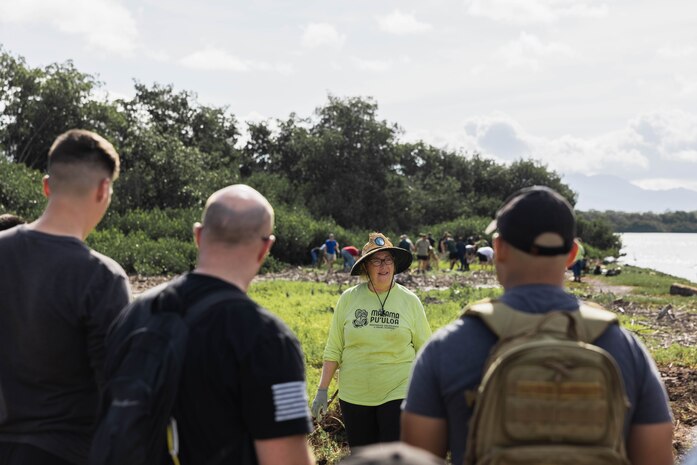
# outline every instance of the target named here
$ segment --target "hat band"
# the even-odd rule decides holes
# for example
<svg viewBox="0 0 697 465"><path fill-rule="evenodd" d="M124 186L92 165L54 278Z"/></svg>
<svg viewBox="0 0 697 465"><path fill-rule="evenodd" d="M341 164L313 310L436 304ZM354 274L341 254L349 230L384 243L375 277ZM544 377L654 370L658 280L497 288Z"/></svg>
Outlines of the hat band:
<svg viewBox="0 0 697 465"><path fill-rule="evenodd" d="M527 253L538 256L554 256L566 254L570 252L571 248L565 245L560 247L548 247L538 246L533 244Z"/></svg>

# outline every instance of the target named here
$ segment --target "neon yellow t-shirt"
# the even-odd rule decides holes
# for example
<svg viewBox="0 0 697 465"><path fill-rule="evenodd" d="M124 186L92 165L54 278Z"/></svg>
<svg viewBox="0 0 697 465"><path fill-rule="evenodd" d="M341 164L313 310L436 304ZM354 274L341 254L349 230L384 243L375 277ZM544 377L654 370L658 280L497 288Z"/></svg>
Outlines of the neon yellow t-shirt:
<svg viewBox="0 0 697 465"><path fill-rule="evenodd" d="M581 243L577 240L575 240L575 241L578 246L577 252L574 258L574 262L578 261L583 259L585 255L585 250Z"/></svg>
<svg viewBox="0 0 697 465"><path fill-rule="evenodd" d="M393 286L382 311L377 296L368 289L367 283L362 283L345 291L341 296L335 309L324 354L324 360L339 362L339 398L355 405L374 406L406 397L408 379L416 353L432 334L422 304L415 294L399 284ZM383 302L387 296L387 292L378 295Z"/></svg>

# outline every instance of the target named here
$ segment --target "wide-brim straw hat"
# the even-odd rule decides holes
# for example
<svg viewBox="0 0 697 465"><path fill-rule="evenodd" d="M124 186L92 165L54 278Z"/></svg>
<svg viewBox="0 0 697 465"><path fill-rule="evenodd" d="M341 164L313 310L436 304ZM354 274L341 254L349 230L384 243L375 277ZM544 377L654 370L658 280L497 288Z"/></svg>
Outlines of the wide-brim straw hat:
<svg viewBox="0 0 697 465"><path fill-rule="evenodd" d="M356 261L351 270L351 275L355 276L362 274L363 263L372 255L381 251L389 251L393 257L395 266L395 275L409 269L412 262L413 257L411 252L399 247L394 247L389 238L380 233L370 233L368 242L363 247L361 257Z"/></svg>

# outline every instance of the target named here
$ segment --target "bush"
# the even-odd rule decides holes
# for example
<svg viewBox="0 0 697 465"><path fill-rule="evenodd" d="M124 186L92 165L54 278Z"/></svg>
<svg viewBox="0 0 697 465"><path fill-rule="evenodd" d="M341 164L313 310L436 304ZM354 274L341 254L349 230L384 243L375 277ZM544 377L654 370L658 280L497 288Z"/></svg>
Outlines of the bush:
<svg viewBox="0 0 697 465"><path fill-rule="evenodd" d="M138 210L129 211L121 214L114 211L108 213L100 224L99 229L116 229L127 235L140 230L152 239L173 238L183 242L193 242L192 228L194 223L200 220L202 208L172 209L157 209L147 210Z"/></svg>
<svg viewBox="0 0 697 465"><path fill-rule="evenodd" d="M46 200L42 192L41 181L43 176L40 171L29 168L23 164L11 162L0 155L0 213L12 213L20 216L29 222L39 217L46 205Z"/></svg>
<svg viewBox="0 0 697 465"><path fill-rule="evenodd" d="M119 263L129 274L152 275L165 275L182 273L194 269L197 251L193 241L184 242L174 238L166 238L152 239L142 231L136 231L126 235L116 229L108 229L95 232L87 238L87 242L90 247L110 257Z"/></svg>
<svg viewBox="0 0 697 465"><path fill-rule="evenodd" d="M434 240L438 241L445 232L449 232L454 238L461 236L464 240L468 237L484 236L484 231L491 221L491 218L478 217L461 217L455 220L434 225L423 228L427 230L421 232L432 232Z"/></svg>
<svg viewBox="0 0 697 465"><path fill-rule="evenodd" d="M591 220L587 219L585 215L579 214L577 220L577 235L586 243L598 249L601 249L607 255L617 256L621 247L621 241L618 235L614 233L611 225L607 220L600 218L596 218Z"/></svg>

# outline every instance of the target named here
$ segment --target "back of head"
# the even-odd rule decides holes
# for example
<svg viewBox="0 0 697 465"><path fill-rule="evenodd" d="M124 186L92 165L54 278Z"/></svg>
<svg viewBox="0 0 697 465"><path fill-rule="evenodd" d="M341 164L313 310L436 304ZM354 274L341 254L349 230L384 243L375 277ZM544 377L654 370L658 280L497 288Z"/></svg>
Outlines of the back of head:
<svg viewBox="0 0 697 465"><path fill-rule="evenodd" d="M496 214L496 219L491 222L486 231L487 235L497 229L500 237L505 241L520 251L533 256L555 256L568 254L572 248L576 232L576 221L573 209L566 199L555 191L545 186L533 186L522 189L510 196Z"/></svg>
<svg viewBox="0 0 697 465"><path fill-rule="evenodd" d="M245 185L239 184L226 187L213 194L208 200L203 213L202 222L203 227L201 239L203 243L221 245L231 247L244 244L253 241L268 239L273 227L274 217L273 209L264 196L254 189Z"/></svg>
<svg viewBox="0 0 697 465"><path fill-rule="evenodd" d="M54 142L49 151L48 158L48 164L49 184L53 192L60 193L82 194L94 187L104 178L108 178L112 181L118 177L120 168L120 158L112 144L98 134L86 130L74 129L61 134Z"/></svg>
<svg viewBox="0 0 697 465"><path fill-rule="evenodd" d="M486 230L487 235L498 230L498 238L511 246L505 262L499 256L496 261L499 279L504 286L525 283L558 283L563 276L566 259L573 246L576 233L576 221L573 209L566 199L555 191L545 186L532 186L518 191L509 197L498 211L495 218Z"/></svg>

